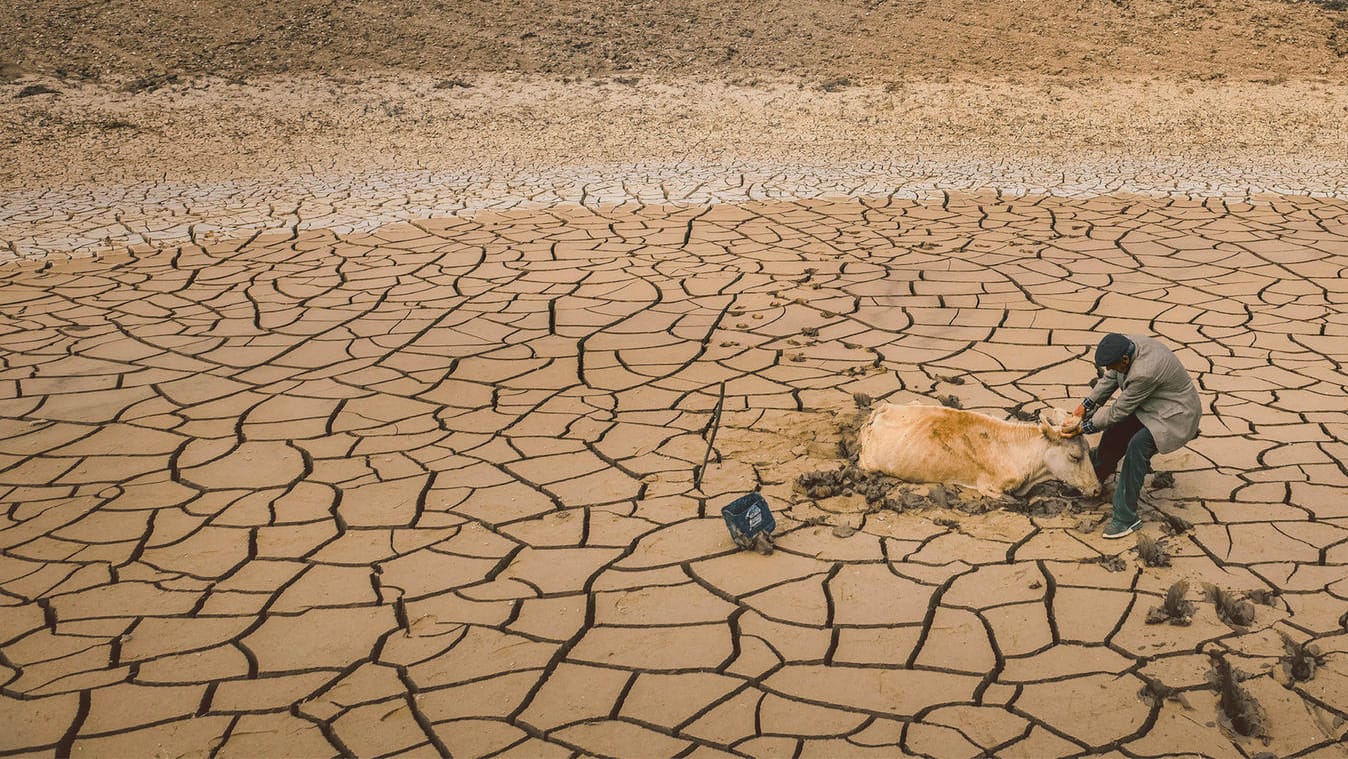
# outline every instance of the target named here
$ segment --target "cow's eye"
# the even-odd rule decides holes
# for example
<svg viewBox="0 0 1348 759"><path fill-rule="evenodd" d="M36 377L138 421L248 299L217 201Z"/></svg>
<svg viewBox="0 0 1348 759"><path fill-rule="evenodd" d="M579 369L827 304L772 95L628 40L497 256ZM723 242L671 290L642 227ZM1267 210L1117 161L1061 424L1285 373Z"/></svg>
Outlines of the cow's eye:
<svg viewBox="0 0 1348 759"><path fill-rule="evenodd" d="M1082 457L1081 451L1073 450L1069 452L1069 457L1074 461L1080 461Z"/></svg>

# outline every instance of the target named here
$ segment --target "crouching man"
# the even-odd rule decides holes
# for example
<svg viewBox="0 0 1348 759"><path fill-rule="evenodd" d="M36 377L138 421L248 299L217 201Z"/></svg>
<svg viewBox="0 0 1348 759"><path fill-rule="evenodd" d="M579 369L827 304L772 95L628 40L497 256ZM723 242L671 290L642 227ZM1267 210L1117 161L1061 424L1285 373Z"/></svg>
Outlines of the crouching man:
<svg viewBox="0 0 1348 759"><path fill-rule="evenodd" d="M1110 333L1100 341L1095 354L1094 364L1105 369L1104 376L1096 383L1092 392L1063 424L1063 435L1102 432L1100 444L1090 451L1096 474L1102 485L1123 459L1114 493L1112 518L1102 537L1119 539L1141 528L1136 509L1145 475L1151 471L1151 456L1176 450L1198 435L1201 405L1194 383L1176 355L1155 338ZM1101 408L1118 390L1122 392L1110 406Z"/></svg>

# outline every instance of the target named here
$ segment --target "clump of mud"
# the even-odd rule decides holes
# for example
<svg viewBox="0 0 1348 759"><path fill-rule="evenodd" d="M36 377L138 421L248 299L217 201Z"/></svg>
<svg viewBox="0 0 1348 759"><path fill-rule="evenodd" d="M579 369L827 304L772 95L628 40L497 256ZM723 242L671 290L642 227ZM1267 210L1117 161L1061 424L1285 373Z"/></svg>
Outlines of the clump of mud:
<svg viewBox="0 0 1348 759"><path fill-rule="evenodd" d="M1144 701L1158 706L1165 701L1179 702L1186 710L1192 708L1187 699L1179 689L1167 685L1158 679L1151 678L1138 674L1145 681L1138 694Z"/></svg>
<svg viewBox="0 0 1348 759"><path fill-rule="evenodd" d="M1241 736L1268 738L1268 718L1260 704L1241 687L1240 681L1245 678L1236 673L1221 654L1211 653L1213 667L1208 676L1209 683L1213 685L1219 694L1220 721L1222 726Z"/></svg>
<svg viewBox="0 0 1348 759"><path fill-rule="evenodd" d="M1078 533L1085 534L1092 534L1109 516L1098 512L1093 514L1087 514L1078 519L1074 528Z"/></svg>
<svg viewBox="0 0 1348 759"><path fill-rule="evenodd" d="M794 488L796 492L813 500L821 500L834 497L860 495L865 499L870 513L886 509L896 511L936 508L960 508L967 511L978 507L978 502L963 502L949 490L939 485L919 487L882 473L862 470L850 463L833 470L823 470L803 473L797 477Z"/></svg>
<svg viewBox="0 0 1348 759"><path fill-rule="evenodd" d="M1187 626L1191 623L1195 608L1192 602L1185 599L1189 586L1188 582L1183 579L1173 584L1168 590L1162 605L1149 610L1145 622L1149 624L1159 624L1163 622L1178 626Z"/></svg>
<svg viewBox="0 0 1348 759"><path fill-rule="evenodd" d="M863 393L855 393L852 398L857 407L857 411L841 420L838 429L839 434L838 455L851 466L855 465L860 452L859 445L860 430L868 419L873 400L870 396Z"/></svg>
<svg viewBox="0 0 1348 759"><path fill-rule="evenodd" d="M1023 499L1015 499L1007 506L1011 510L1034 516L1052 516L1064 513L1076 513L1087 499L1071 487L1059 481L1047 481L1033 486Z"/></svg>
<svg viewBox="0 0 1348 759"><path fill-rule="evenodd" d="M1277 606L1277 599L1280 595L1280 591L1276 589L1256 589L1245 592L1246 597L1256 604L1272 607Z"/></svg>
<svg viewBox="0 0 1348 759"><path fill-rule="evenodd" d="M813 500L859 495L864 498L871 513L884 509L896 511L938 508L949 508L972 514L981 514L999 508L1036 516L1048 516L1077 511L1082 499L1060 483L1044 483L1032 489L1025 499L1015 499L1008 496L998 499L990 498L974 491L937 484L915 484L878 472L862 470L850 462L835 469L802 473L796 478L794 489L799 494ZM849 445L846 441L840 443L840 449Z"/></svg>
<svg viewBox="0 0 1348 759"><path fill-rule="evenodd" d="M1120 555L1101 555L1093 558L1081 560L1081 563L1094 563L1099 564L1107 570L1111 572L1121 572L1127 570L1127 563Z"/></svg>
<svg viewBox="0 0 1348 759"><path fill-rule="evenodd" d="M1314 678L1316 669L1324 664L1325 660L1320 647L1313 641L1298 643L1279 630L1283 642L1286 655L1280 658L1278 667L1281 677L1276 678L1289 687L1295 682L1305 682Z"/></svg>
<svg viewBox="0 0 1348 759"><path fill-rule="evenodd" d="M1162 527L1167 534L1172 536L1181 534L1193 528L1192 524L1183 518L1160 510L1157 510L1163 520Z"/></svg>
<svg viewBox="0 0 1348 759"><path fill-rule="evenodd" d="M820 500L840 496L862 495L871 509L892 508L902 511L903 505L901 501L890 498L890 493L901 483L898 479L881 474L864 471L849 463L835 470L826 470L803 473L796 478L795 491L814 500Z"/></svg>
<svg viewBox="0 0 1348 759"><path fill-rule="evenodd" d="M939 395L935 397L943 406L955 409L964 409L961 400L956 396L952 394L950 395Z"/></svg>
<svg viewBox="0 0 1348 759"><path fill-rule="evenodd" d="M1161 489L1172 488L1176 482L1173 473L1162 471L1163 472L1155 472L1150 483L1150 488L1154 490Z"/></svg>
<svg viewBox="0 0 1348 759"><path fill-rule="evenodd" d="M1165 549L1162 541L1158 541L1147 534L1138 532L1136 546L1140 558L1148 567L1165 567L1171 565L1171 557Z"/></svg>
<svg viewBox="0 0 1348 759"><path fill-rule="evenodd" d="M1205 584L1204 590L1209 600L1214 603L1219 618L1224 622L1233 627L1247 627L1253 623L1255 618L1255 612L1254 605L1251 601L1211 584Z"/></svg>

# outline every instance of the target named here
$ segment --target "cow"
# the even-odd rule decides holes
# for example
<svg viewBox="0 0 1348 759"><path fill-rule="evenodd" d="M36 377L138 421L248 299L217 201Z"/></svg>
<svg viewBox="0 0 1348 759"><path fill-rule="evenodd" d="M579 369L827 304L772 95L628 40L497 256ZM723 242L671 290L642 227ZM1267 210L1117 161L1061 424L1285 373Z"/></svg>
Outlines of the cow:
<svg viewBox="0 0 1348 759"><path fill-rule="evenodd" d="M916 403L905 405L885 403L875 408L859 432L859 468L883 472L906 481L965 485L993 498L1008 493L1023 497L1033 485L1052 479L1060 480L1090 496L1099 495L1101 488L1090 459L1088 444L1083 436L1064 437L1059 430L1067 414L1057 409L1045 409L1038 423L1004 421L981 413Z"/></svg>

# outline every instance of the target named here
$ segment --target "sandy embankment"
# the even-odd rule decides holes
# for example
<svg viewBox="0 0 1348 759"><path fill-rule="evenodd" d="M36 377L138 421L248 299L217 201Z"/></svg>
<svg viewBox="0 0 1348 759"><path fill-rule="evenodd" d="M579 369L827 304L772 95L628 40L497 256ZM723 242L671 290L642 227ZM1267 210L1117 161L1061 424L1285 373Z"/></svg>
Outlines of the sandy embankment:
<svg viewBox="0 0 1348 759"><path fill-rule="evenodd" d="M1200 83L1132 77L1000 79L826 87L781 77L745 84L652 77L610 77L577 81L521 75L486 74L448 79L424 74L391 72L355 79L305 76L265 79L243 85L204 78L132 94L107 85L52 86L61 92L0 101L0 127L13 157L0 171L1 235L15 256L94 251L130 244L168 244L210 231L232 236L259 227L331 227L343 230L500 204L645 200L685 202L824 195L938 194L941 189L1072 195L1127 192L1242 196L1250 192L1339 196L1348 191L1342 146L1348 143L1348 100L1341 85L1324 80Z"/></svg>

